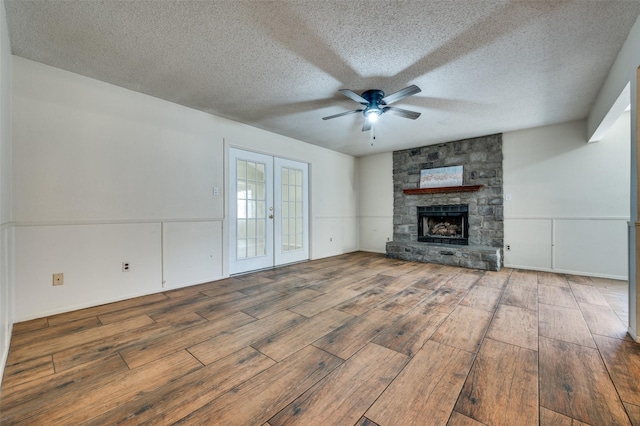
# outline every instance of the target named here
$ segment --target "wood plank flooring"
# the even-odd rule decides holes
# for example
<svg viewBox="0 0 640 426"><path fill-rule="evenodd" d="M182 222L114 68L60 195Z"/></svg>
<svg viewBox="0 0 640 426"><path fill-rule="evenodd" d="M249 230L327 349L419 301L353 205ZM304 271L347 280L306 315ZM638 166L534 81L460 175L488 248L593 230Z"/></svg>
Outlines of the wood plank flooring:
<svg viewBox="0 0 640 426"><path fill-rule="evenodd" d="M627 336L628 284L620 281L509 269L497 273L393 260L377 254L360 252L283 267L21 323L14 325L11 347L0 393L0 425L154 425L177 424L202 425L477 425L640 425L640 345Z"/></svg>

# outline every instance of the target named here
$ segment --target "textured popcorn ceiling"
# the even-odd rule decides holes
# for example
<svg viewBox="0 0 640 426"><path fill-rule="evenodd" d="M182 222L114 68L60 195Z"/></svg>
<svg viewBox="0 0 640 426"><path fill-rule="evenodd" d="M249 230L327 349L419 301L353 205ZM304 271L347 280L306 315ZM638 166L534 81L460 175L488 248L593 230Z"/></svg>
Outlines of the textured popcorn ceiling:
<svg viewBox="0 0 640 426"><path fill-rule="evenodd" d="M318 1L72 1L5 1L13 54L355 156L562 122L586 117L599 89L639 13L640 2L595 0L547 1L444 0L440 1ZM423 113L415 122L392 114L384 114L376 125L376 141L371 147L371 132L360 132L364 118L360 113L325 121L320 118L360 107L337 91L346 87L359 93L376 87L390 94L411 84L417 84L423 92L393 105Z"/></svg>

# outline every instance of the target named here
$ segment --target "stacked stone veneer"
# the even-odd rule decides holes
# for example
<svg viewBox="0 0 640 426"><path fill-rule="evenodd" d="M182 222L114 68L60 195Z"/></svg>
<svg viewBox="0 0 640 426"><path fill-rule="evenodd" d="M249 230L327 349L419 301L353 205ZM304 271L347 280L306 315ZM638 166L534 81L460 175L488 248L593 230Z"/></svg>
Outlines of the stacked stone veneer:
<svg viewBox="0 0 640 426"><path fill-rule="evenodd" d="M502 263L502 251L504 234L503 207L502 134L488 136L393 152L394 210L394 226L393 241L389 242L386 249L388 257L498 271ZM417 206L469 204L469 246L446 245L418 242ZM484 185L480 190L472 192L455 192L431 194L409 195L403 193L403 189L419 188L420 171L424 169L463 165L463 185Z"/></svg>

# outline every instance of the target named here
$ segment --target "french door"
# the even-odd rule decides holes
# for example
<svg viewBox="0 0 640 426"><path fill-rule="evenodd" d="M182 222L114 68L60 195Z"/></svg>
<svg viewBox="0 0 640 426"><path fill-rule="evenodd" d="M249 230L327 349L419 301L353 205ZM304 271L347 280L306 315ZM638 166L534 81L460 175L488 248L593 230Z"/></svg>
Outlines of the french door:
<svg viewBox="0 0 640 426"><path fill-rule="evenodd" d="M230 221L229 231L230 247L230 273L234 274L261 269L308 259L308 164L252 152L231 148L230 153L229 181Z"/></svg>

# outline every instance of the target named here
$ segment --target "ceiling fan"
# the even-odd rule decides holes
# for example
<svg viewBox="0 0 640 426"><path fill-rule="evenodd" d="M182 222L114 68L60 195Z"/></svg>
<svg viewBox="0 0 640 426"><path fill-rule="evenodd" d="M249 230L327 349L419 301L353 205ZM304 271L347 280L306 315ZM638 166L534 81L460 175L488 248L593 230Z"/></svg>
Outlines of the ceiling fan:
<svg viewBox="0 0 640 426"><path fill-rule="evenodd" d="M375 122L384 113L389 111L402 117L415 120L422 114L420 113L399 108L387 106L404 98L421 92L421 89L415 85L411 85L399 91L385 97L384 91L375 89L365 91L360 95L348 89L344 89L338 90L343 94L353 100L363 105L365 108L358 109L324 117L323 120L327 120L356 113L362 112L366 119L361 131L367 131L371 129L371 124Z"/></svg>

